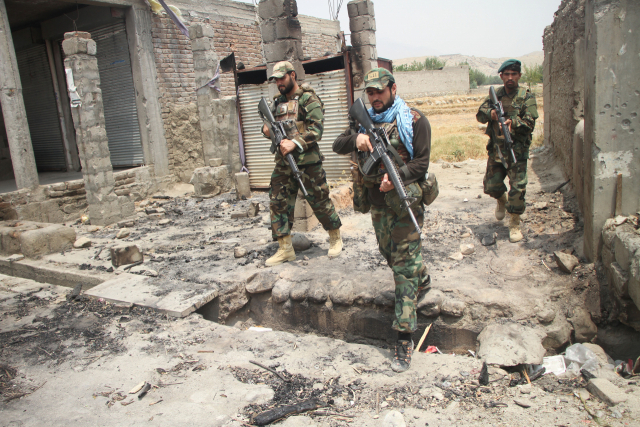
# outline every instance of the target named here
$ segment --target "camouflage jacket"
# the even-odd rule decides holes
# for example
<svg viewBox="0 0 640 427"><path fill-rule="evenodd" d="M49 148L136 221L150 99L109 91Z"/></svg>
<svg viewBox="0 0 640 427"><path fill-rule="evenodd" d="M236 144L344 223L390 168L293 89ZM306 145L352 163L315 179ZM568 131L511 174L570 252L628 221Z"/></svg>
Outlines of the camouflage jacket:
<svg viewBox="0 0 640 427"><path fill-rule="evenodd" d="M498 98L502 103L508 118L512 119L511 132L511 136L514 143L514 152L517 159L527 159L529 147L531 143L532 133L535 127L535 121L538 117L537 106L535 96L527 88L520 86L517 88L517 92L513 98L508 97L503 85L496 90L496 94ZM498 122L491 120L490 98L487 96L477 112L476 118L481 123L487 123L486 133L490 138L487 149L490 156L497 156L495 149L495 142L499 145L501 149L504 149L504 140Z"/></svg>
<svg viewBox="0 0 640 427"><path fill-rule="evenodd" d="M313 89L307 84L302 84L294 94L292 100L297 98L298 102L297 126L299 132L292 139L298 147L291 153L298 165L304 165L317 163L323 160L318 144L321 139L323 131L324 113L323 104ZM287 102L288 101L285 95L278 95L274 97L274 102L271 107L274 115L278 104ZM284 158L278 150L275 157L276 164L286 165Z"/></svg>

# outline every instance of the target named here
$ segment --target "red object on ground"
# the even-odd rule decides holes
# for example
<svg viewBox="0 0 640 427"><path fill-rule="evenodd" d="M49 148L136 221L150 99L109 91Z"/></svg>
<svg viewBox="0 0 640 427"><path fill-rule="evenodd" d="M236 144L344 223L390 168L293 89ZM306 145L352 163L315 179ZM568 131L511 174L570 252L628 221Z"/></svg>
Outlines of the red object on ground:
<svg viewBox="0 0 640 427"><path fill-rule="evenodd" d="M436 346L428 346L425 351L425 353L436 353L437 351L437 350Z"/></svg>

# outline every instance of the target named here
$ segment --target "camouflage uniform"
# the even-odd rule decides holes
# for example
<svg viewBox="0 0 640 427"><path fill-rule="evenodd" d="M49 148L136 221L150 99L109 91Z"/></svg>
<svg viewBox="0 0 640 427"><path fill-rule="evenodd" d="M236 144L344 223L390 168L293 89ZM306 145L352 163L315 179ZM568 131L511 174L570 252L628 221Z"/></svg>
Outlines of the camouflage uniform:
<svg viewBox="0 0 640 427"><path fill-rule="evenodd" d="M490 138L487 145L488 159L486 173L484 179L484 193L498 200L507 190L504 181L505 177L509 177L510 186L506 208L509 213L521 215L525 210L525 197L527 181L527 160L529 156L529 147L531 143L531 135L535 126L535 121L538 117L536 101L535 97L527 88L519 86L513 96L507 95L504 86L496 89L496 95L502 103L506 116L512 120L511 133L517 164L508 169L503 165L495 146L496 141L508 162L508 153L504 147L504 138L498 122L491 120L490 98L488 96L479 108L476 118L481 123L488 123L486 133Z"/></svg>
<svg viewBox="0 0 640 427"><path fill-rule="evenodd" d="M396 331L406 333L414 332L417 327L417 299L421 291L420 287L428 276L428 271L423 262L421 251L421 239L415 228L407 211L400 209L399 198L395 190L384 193L379 190L385 171L381 162L380 167L376 174L369 176L361 176L354 178L355 183L362 182L362 187L353 186L356 195L360 194L361 200L354 200L354 209L364 213L370 210L373 224L380 252L386 260L393 273L395 285L395 318L391 327ZM400 169L400 177L404 182L408 194L419 199L411 207L419 226L422 227L424 219L424 208L421 200L422 194L420 186L417 181L424 178L429 166L430 144L430 126L428 120L419 111L412 109L414 137L413 142L414 158L412 159L400 139L396 122L375 125L386 129L391 144L396 150L406 165ZM357 129L350 128L338 137L333 145L333 150L339 154L348 154L356 150ZM360 155L359 161L362 166L365 159ZM360 209L355 205L361 203Z"/></svg>
<svg viewBox="0 0 640 427"><path fill-rule="evenodd" d="M284 94L275 97L272 109L276 120L292 120L285 124L286 136L297 144L297 148L291 153L303 175L302 180L308 194L306 198L318 220L326 230L338 230L342 225L330 198L325 172L322 166L323 157L320 152L318 144L323 133L323 105L313 89L308 84L302 84L289 102ZM299 185L284 157L278 149L275 156L276 165L272 174L269 193L272 235L274 239L289 235L293 224L295 203Z"/></svg>

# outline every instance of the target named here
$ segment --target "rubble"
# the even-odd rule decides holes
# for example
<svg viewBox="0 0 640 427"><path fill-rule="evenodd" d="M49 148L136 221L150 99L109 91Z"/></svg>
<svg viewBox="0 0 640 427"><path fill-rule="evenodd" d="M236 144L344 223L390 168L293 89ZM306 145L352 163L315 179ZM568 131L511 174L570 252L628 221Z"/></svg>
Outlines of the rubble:
<svg viewBox="0 0 640 427"><path fill-rule="evenodd" d="M131 233L129 229L127 228L121 228L116 235L117 240L118 239L122 239L130 236Z"/></svg>
<svg viewBox="0 0 640 427"><path fill-rule="evenodd" d="M74 243L74 248L78 249L83 248L87 248L91 246L92 242L91 240L85 237L79 237Z"/></svg>
<svg viewBox="0 0 640 427"><path fill-rule="evenodd" d="M570 274L577 265L579 265L579 260L575 256L559 251L555 251L554 256L555 260L559 268L564 272Z"/></svg>
<svg viewBox="0 0 640 427"><path fill-rule="evenodd" d="M143 260L143 256L138 246L133 244L127 245L122 245L111 248L110 249L111 262L114 267L118 267L123 265L132 264Z"/></svg>
<svg viewBox="0 0 640 427"><path fill-rule="evenodd" d="M609 381L603 378L592 378L587 385L587 390L604 402L611 406L614 406L620 403L627 401L628 399L627 395L621 390Z"/></svg>
<svg viewBox="0 0 640 427"><path fill-rule="evenodd" d="M590 314L583 307L574 307L572 310L572 316L568 318L573 326L575 338L576 342L582 343L583 342L590 342L597 336L597 327L592 320Z"/></svg>
<svg viewBox="0 0 640 427"><path fill-rule="evenodd" d="M478 337L479 346L478 357L490 365L510 366L514 366L522 364L541 364L545 351L541 343L544 336L542 332L515 323L499 324L494 323L485 327Z"/></svg>

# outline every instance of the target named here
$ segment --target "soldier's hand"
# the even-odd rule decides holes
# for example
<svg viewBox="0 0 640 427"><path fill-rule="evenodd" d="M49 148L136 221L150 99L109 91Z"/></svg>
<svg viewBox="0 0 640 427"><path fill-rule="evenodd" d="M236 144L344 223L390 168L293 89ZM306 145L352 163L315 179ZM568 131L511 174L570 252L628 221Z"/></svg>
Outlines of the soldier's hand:
<svg viewBox="0 0 640 427"><path fill-rule="evenodd" d="M508 126L509 132L512 132L512 121L511 119L507 119L506 121L505 119L505 124Z"/></svg>
<svg viewBox="0 0 640 427"><path fill-rule="evenodd" d="M491 120L496 121L498 121L498 117L496 111L492 109L491 112Z"/></svg>
<svg viewBox="0 0 640 427"><path fill-rule="evenodd" d="M263 125L262 131L266 137L270 138L270 131L269 127L265 124L266 125Z"/></svg>
<svg viewBox="0 0 640 427"><path fill-rule="evenodd" d="M280 150L283 156L284 156L292 152L297 146L292 140L284 139L283 139L280 144Z"/></svg>
<svg viewBox="0 0 640 427"><path fill-rule="evenodd" d="M380 191L383 192L387 192L392 190L395 188L393 184L389 179L389 178L388 174L385 174L382 180L380 187Z"/></svg>
<svg viewBox="0 0 640 427"><path fill-rule="evenodd" d="M373 148L371 144L369 136L365 134L358 134L356 142L356 147L358 151L364 151L373 152Z"/></svg>

